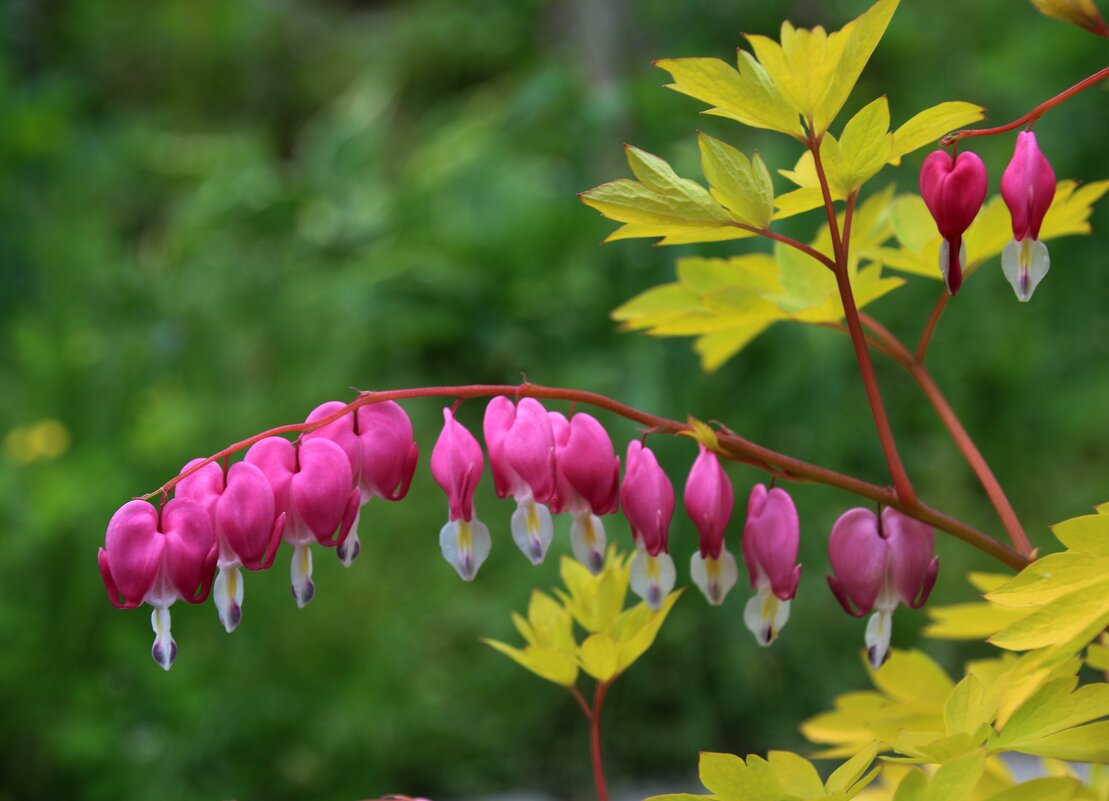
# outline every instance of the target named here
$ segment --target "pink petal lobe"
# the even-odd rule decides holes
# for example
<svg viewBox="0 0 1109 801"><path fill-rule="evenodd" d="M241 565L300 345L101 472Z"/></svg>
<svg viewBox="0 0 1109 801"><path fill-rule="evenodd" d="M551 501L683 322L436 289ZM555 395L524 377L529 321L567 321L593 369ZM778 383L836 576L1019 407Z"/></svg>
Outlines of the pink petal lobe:
<svg viewBox="0 0 1109 801"><path fill-rule="evenodd" d="M483 434L489 454L489 463L497 496L502 499L515 494L521 479L511 467L505 454L505 443L516 417L517 411L515 406L509 398L503 396L493 397L487 405L483 421Z"/></svg>
<svg viewBox="0 0 1109 801"><path fill-rule="evenodd" d="M632 529L633 536L640 540L649 555L654 556L668 551L668 528L673 516L675 498L672 484L658 463L652 451L637 440L633 440L628 447L625 460L626 472L620 492L620 503Z"/></svg>
<svg viewBox="0 0 1109 801"><path fill-rule="evenodd" d="M209 513L198 503L186 498L174 498L163 507L161 515L161 529L165 537L165 564L169 582L183 600L194 602L199 593L206 593L212 582L215 565L216 541Z"/></svg>
<svg viewBox="0 0 1109 801"><path fill-rule="evenodd" d="M299 471L291 478L291 502L298 516L321 544L329 547L337 543L332 539L340 525L348 498L353 488L353 477L348 456L335 442L322 437L301 442L299 450Z"/></svg>
<svg viewBox="0 0 1109 801"><path fill-rule="evenodd" d="M541 403L531 398L524 398L518 404L514 421L504 440L504 455L510 468L524 483L537 503L548 504L556 492L556 469L554 436L548 413Z"/></svg>
<svg viewBox="0 0 1109 801"><path fill-rule="evenodd" d="M272 489L266 477L258 467L248 462L238 462L230 467L227 477L227 486L215 507L215 529L222 548L244 565L258 564L263 558L271 541L275 521L276 511Z"/></svg>
<svg viewBox="0 0 1109 801"><path fill-rule="evenodd" d="M484 469L484 458L480 445L472 434L455 419L450 408L444 408L444 425L431 455L431 469L434 479L448 496L451 521L461 519L469 522L473 517L473 495Z"/></svg>
<svg viewBox="0 0 1109 801"><path fill-rule="evenodd" d="M903 603L910 606L916 605L916 599L923 594L926 598L925 587L932 572L931 581L935 579L933 562L935 545L934 531L932 527L887 506L882 513L882 526L889 548L889 567L894 587Z"/></svg>
<svg viewBox="0 0 1109 801"><path fill-rule="evenodd" d="M832 569L845 597L849 598L864 613L871 611L884 583L889 549L888 542L879 535L877 516L870 509L855 508L847 511L834 524L829 540L829 557Z"/></svg>
<svg viewBox="0 0 1109 801"><path fill-rule="evenodd" d="M608 514L616 510L619 496L619 463L609 435L596 419L585 413L577 413L570 419L565 444L560 447L556 440L558 468L573 491L585 501L593 514L600 515Z"/></svg>
<svg viewBox="0 0 1109 801"><path fill-rule="evenodd" d="M109 522L103 552L106 556L101 562L102 573L107 569L115 587L128 605L134 606L141 603L156 581L162 566L165 544L164 538L158 529L158 512L149 502L134 500L123 505L113 516Z"/></svg>
<svg viewBox="0 0 1109 801"><path fill-rule="evenodd" d="M699 532L700 552L702 557L719 558L722 549L726 529L734 509L734 493L732 485L715 454L700 445L698 456L692 467L685 487L683 499L686 510Z"/></svg>
<svg viewBox="0 0 1109 801"><path fill-rule="evenodd" d="M412 424L406 412L396 402L388 401L360 407L356 413L358 435L361 441L362 464L360 470L360 487L364 500L377 496L393 501L402 499L406 494L412 480L418 459L419 448L414 441Z"/></svg>
<svg viewBox="0 0 1109 801"><path fill-rule="evenodd" d="M765 575L775 595L782 600L789 600L795 593L799 574L797 560L800 536L800 527L798 514L792 499L786 491L779 488L767 490L758 484L749 498L749 512L743 535L743 550L748 569L756 575Z"/></svg>
<svg viewBox="0 0 1109 801"><path fill-rule="evenodd" d="M305 441L316 438L326 438L338 445L347 456L352 472L356 480L363 461L362 452L362 443L355 431L355 413L346 413L336 420L318 429L304 434L301 440ZM339 401L330 401L316 407L306 418L305 423L312 423L326 418L345 408L346 404Z"/></svg>

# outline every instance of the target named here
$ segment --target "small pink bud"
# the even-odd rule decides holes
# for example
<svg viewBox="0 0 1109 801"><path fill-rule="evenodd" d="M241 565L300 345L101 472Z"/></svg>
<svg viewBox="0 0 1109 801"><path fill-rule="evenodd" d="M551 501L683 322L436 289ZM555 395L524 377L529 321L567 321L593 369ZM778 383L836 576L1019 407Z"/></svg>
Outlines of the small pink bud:
<svg viewBox="0 0 1109 801"><path fill-rule="evenodd" d="M790 603L796 594L802 567L797 561L800 537L800 529L798 513L790 495L782 488L773 488L768 491L765 485L757 484L750 493L742 543L742 548L749 575L751 587L757 591L745 610L745 623L761 645L766 646L773 642L789 619Z"/></svg>
<svg viewBox="0 0 1109 801"><path fill-rule="evenodd" d="M700 444L699 454L692 467L684 491L684 507L698 529L701 549L693 554L691 562L691 576L711 604L719 605L738 579L738 570L734 557L723 548L725 530L730 520L734 506L734 494L732 485L715 454Z"/></svg>
<svg viewBox="0 0 1109 801"><path fill-rule="evenodd" d="M938 557L934 556L934 532L931 527L887 506L879 517L871 509L857 508L846 511L834 524L829 540L829 558L834 575L828 575L829 585L840 604L851 615L861 617L876 609L867 627L866 639L871 663L877 668L887 659L892 625L892 614L899 602L917 609L925 603L935 582L938 569Z"/></svg>
<svg viewBox="0 0 1109 801"><path fill-rule="evenodd" d="M220 619L228 633L235 629L241 620L243 588L239 567L255 570L268 568L276 554L284 527L284 514L275 515L275 505L272 489L264 474L255 466L246 462L239 462L231 466L226 476L218 463L210 462L179 481L175 490L176 498L192 498L206 508L210 516L219 548L219 572L213 586L214 597ZM182 468L182 474L203 460L194 459Z"/></svg>
<svg viewBox="0 0 1109 801"><path fill-rule="evenodd" d="M944 240L940 253L940 266L949 293L954 295L961 285L966 258L962 236L970 226L984 202L987 190L987 173L982 161L975 153L964 151L954 158L946 151L938 150L929 155L923 162L920 174L920 192Z"/></svg>
<svg viewBox="0 0 1109 801"><path fill-rule="evenodd" d="M311 579L312 561L309 545L314 541L326 547L335 547L345 541L359 506L359 492L353 488L353 479L349 458L341 447L329 439L323 437L304 440L297 447L282 437L268 437L251 446L243 461L255 465L265 475L272 488L277 512L285 515L284 539L295 547L291 570L293 595L299 607L304 607L313 597L315 588Z"/></svg>
<svg viewBox="0 0 1109 801"><path fill-rule="evenodd" d="M448 496L450 511L450 520L440 531L440 543L444 556L465 581L472 580L491 549L491 540L487 529L473 514L473 496L484 469L484 459L480 445L471 433L455 419L450 408L443 408L444 426L431 454L431 469L434 479Z"/></svg>
<svg viewBox="0 0 1109 801"><path fill-rule="evenodd" d="M617 511L619 493L620 463L607 432L595 418L585 413L574 414L569 421L561 413L551 412L549 416L555 441L556 457L557 490L551 504L552 510L558 513L566 511L572 514L571 542L574 556L595 574L603 569L606 538L601 516Z"/></svg>
<svg viewBox="0 0 1109 801"><path fill-rule="evenodd" d="M1003 271L1021 302L1027 302L1051 266L1046 246L1038 240L1041 225L1054 197L1056 186L1055 174L1050 164L1039 148L1034 134L1028 130L1018 134L1014 154L1001 179L1001 193L1011 215L1014 240L1005 247L1002 256Z"/></svg>
<svg viewBox="0 0 1109 801"><path fill-rule="evenodd" d="M557 486L554 436L548 413L539 401L529 398L522 399L516 406L507 397L495 397L487 406L483 427L495 487L499 498L511 496L518 502L511 524L514 541L534 565L542 562L553 536L553 523L547 505L554 500Z"/></svg>
<svg viewBox="0 0 1109 801"><path fill-rule="evenodd" d="M631 568L631 588L653 608L658 608L674 585L675 573L672 560L668 553L668 530L673 516L675 501L673 486L651 450L643 446L639 440L634 440L629 444L626 454L624 480L620 490L620 502L631 527L633 538L639 547Z"/></svg>
<svg viewBox="0 0 1109 801"><path fill-rule="evenodd" d="M145 501L129 501L114 514L107 528L105 546L98 551L98 565L111 602L119 608L133 608L145 602L153 606L152 625L156 634L151 656L167 671L176 657L177 647L171 635L169 607L179 598L191 603L202 603L209 594L219 553L209 514L202 505L190 499L173 498L160 511Z"/></svg>

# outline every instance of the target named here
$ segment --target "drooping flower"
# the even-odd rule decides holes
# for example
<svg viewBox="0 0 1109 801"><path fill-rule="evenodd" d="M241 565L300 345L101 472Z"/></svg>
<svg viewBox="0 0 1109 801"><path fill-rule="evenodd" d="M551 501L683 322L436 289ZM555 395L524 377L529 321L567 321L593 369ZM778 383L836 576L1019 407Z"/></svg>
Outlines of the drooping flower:
<svg viewBox="0 0 1109 801"><path fill-rule="evenodd" d="M322 437L333 441L343 449L351 465L353 482L360 492L360 505L346 539L336 549L337 557L348 567L359 554L361 549L358 531L362 506L376 496L391 501L401 500L408 491L418 460L418 447L414 441L412 425L406 413L397 403L387 401L361 407L314 431L304 435L305 440ZM345 404L332 400L319 406L305 420L310 423L329 417L344 408Z"/></svg>
<svg viewBox="0 0 1109 801"><path fill-rule="evenodd" d="M475 517L473 507L473 496L484 469L484 459L480 445L471 433L455 419L450 408L444 408L444 425L431 455L431 469L434 479L448 496L450 509L449 522L440 530L440 545L445 558L465 581L472 580L491 550L491 540L488 528Z"/></svg>
<svg viewBox="0 0 1109 801"><path fill-rule="evenodd" d="M208 511L219 550L218 573L213 586L213 595L220 621L229 633L235 629L241 620L243 596L243 580L240 574L240 566L252 570L266 569L272 564L284 529L285 514L275 514L275 503L272 489L264 474L253 464L241 462L232 465L226 474L218 463L210 462L178 481L175 491L176 497L194 499ZM193 459L180 472L185 473L204 459Z"/></svg>
<svg viewBox="0 0 1109 801"><path fill-rule="evenodd" d="M585 413L576 413L568 420L560 413L553 412L549 414L555 441L557 485L556 497L550 503L555 513L568 512L572 515L571 542L574 556L595 575L604 567L606 536L600 516L615 512L619 504L620 463L608 434L596 419Z"/></svg>
<svg viewBox="0 0 1109 801"><path fill-rule="evenodd" d="M692 467L684 491L684 507L699 531L700 549L692 555L691 578L712 605L719 605L737 581L738 569L734 556L723 547L725 530L730 520L734 506L734 494L732 485L714 453L700 444L699 454Z"/></svg>
<svg viewBox="0 0 1109 801"><path fill-rule="evenodd" d="M765 485L757 484L750 493L742 543L742 548L751 586L757 592L745 606L744 623L762 646L767 646L773 642L789 619L791 600L795 597L802 568L797 561L800 537L800 529L798 513L790 495L780 487L767 490Z"/></svg>
<svg viewBox="0 0 1109 801"><path fill-rule="evenodd" d="M620 491L620 502L637 546L637 552L631 567L630 587L653 609L657 609L674 586L676 575L673 561L668 552L668 529L673 516L675 500L673 486L651 450L636 439L629 444L626 454L624 479Z"/></svg>
<svg viewBox="0 0 1109 801"><path fill-rule="evenodd" d="M1011 215L1014 238L1005 248L1002 254L1003 272L1021 302L1027 302L1051 266L1047 248L1038 238L1041 225L1054 197L1056 186L1055 174L1048 160L1040 150L1034 132L1025 131L1018 134L1014 154L1001 179L1001 193Z"/></svg>
<svg viewBox="0 0 1109 801"><path fill-rule="evenodd" d="M98 552L98 566L111 602L118 608L133 608L145 602L153 607L151 621L155 636L151 654L155 662L165 670L170 668L177 656L177 646L171 634L170 606L179 598L189 603L200 603L208 598L219 553L209 514L201 504L186 498L173 498L159 510L146 501L134 500L123 505L112 517L107 528L105 544Z"/></svg>
<svg viewBox="0 0 1109 801"><path fill-rule="evenodd" d="M834 524L829 541L829 555L833 574L828 576L829 587L846 612L858 618L877 610L868 623L865 637L870 663L878 668L888 656L893 613L899 602L916 609L925 603L935 582L938 569L938 557L934 555L934 531L928 525L888 507L878 516L868 508L853 508L844 513Z"/></svg>
<svg viewBox="0 0 1109 801"><path fill-rule="evenodd" d="M961 286L966 260L965 244L961 237L970 226L984 202L987 190L987 173L982 161L975 153L964 151L954 158L946 151L938 150L929 155L923 162L920 174L920 192L936 223L943 240L939 255L940 266L948 292L953 296Z"/></svg>
<svg viewBox="0 0 1109 801"><path fill-rule="evenodd" d="M315 589L312 579L312 555L309 546L314 541L326 547L335 547L345 540L358 509L359 493L354 487L349 459L341 447L329 439L319 438L305 440L296 445L281 437L267 437L251 446L243 460L258 467L268 480L273 491L276 513L285 515L284 539L294 547L291 568L291 590L298 607L302 608L312 599Z"/></svg>
<svg viewBox="0 0 1109 801"><path fill-rule="evenodd" d="M553 537L553 524L548 506L556 496L556 455L553 431L548 413L539 401L526 397L515 405L507 397L492 398L486 409L483 429L496 491L499 498L512 497L518 502L511 520L512 536L518 547L533 564L541 564Z"/></svg>

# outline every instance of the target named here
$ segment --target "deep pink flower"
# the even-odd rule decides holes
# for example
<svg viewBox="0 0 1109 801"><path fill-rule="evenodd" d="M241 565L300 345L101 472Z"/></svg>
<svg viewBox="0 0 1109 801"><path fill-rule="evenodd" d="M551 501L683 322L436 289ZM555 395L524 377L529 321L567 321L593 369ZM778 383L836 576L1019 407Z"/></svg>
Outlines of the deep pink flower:
<svg viewBox="0 0 1109 801"><path fill-rule="evenodd" d="M684 491L684 502L686 510L699 532L700 549L692 555L690 576L712 605L720 604L738 579L738 571L734 557L723 548L725 531L734 509L734 492L730 481L715 454L699 444L699 454L692 467Z"/></svg>
<svg viewBox="0 0 1109 801"><path fill-rule="evenodd" d="M617 511L619 494L620 463L607 432L596 419L585 413L574 414L569 421L560 413L553 412L549 414L555 441L557 482L556 498L552 499L552 510L558 513L566 511L572 514L571 542L574 556L595 574L603 568L606 537L600 516Z"/></svg>
<svg viewBox="0 0 1109 801"><path fill-rule="evenodd" d="M638 550L631 568L631 588L653 608L658 608L673 586L675 578L673 562L668 552L668 530L673 516L675 501L673 486L651 450L637 440L633 440L626 451L625 474L620 493L620 503L629 522Z"/></svg>
<svg viewBox="0 0 1109 801"><path fill-rule="evenodd" d="M970 226L984 202L987 190L987 173L982 161L975 153L964 151L954 158L946 151L939 150L930 154L923 162L920 174L920 192L944 240L940 253L940 266L949 293L954 295L961 285L966 256L962 236Z"/></svg>
<svg viewBox="0 0 1109 801"><path fill-rule="evenodd" d="M105 546L98 551L98 565L111 602L118 608L133 608L145 602L154 607L151 619L155 635L152 657L166 671L176 659L177 647L171 635L169 607L179 598L189 603L202 603L209 594L219 553L209 514L203 506L190 499L174 498L159 510L144 500L129 501L113 515L107 528Z"/></svg>
<svg viewBox="0 0 1109 801"><path fill-rule="evenodd" d="M548 413L539 401L525 397L516 405L504 396L492 398L486 409L483 429L496 491L500 498L511 496L517 501L517 508L512 517L511 525L514 541L534 565L542 562L553 536L553 525L550 512L546 505L556 499L556 454L553 431Z"/></svg>
<svg viewBox="0 0 1109 801"><path fill-rule="evenodd" d="M758 590L745 609L745 623L763 646L770 645L789 619L790 602L795 596L802 568L797 562L800 536L799 516L792 499L786 491L780 488L767 489L765 485L757 484L750 493L742 543L742 548L752 588Z"/></svg>
<svg viewBox="0 0 1109 801"><path fill-rule="evenodd" d="M1035 135L1030 130L1018 133L1014 154L1001 179L1001 193L1011 215L1014 240L1007 245L1002 254L1002 267L1019 300L1026 303L1051 266L1046 246L1038 239L1041 225L1054 197L1056 186L1055 174L1048 160L1039 149Z"/></svg>
<svg viewBox="0 0 1109 801"><path fill-rule="evenodd" d="M871 663L879 667L887 657L892 623L891 616L899 602L917 609L926 602L937 576L939 558L934 555L934 531L928 525L888 507L882 510L880 519L871 509L857 508L846 511L834 524L829 541L829 554L833 575L828 576L829 586L842 607L851 615L861 617L876 609L867 629L866 638Z"/></svg>
<svg viewBox="0 0 1109 801"><path fill-rule="evenodd" d="M408 491L418 459L418 447L414 442L411 422L402 408L394 402L388 401L360 407L323 427L304 435L304 439L325 438L337 443L347 455L352 469L352 479L360 494L360 507L376 496L392 501L401 500ZM358 531L361 511L359 507L346 539L335 549L341 562L348 567L361 551ZM335 400L318 406L305 420L309 423L329 417L347 405Z"/></svg>
<svg viewBox="0 0 1109 801"><path fill-rule="evenodd" d="M473 496L484 469L484 459L480 445L471 433L455 419L450 408L443 408L444 425L431 455L431 469L434 479L448 496L450 511L449 522L440 530L440 545L444 556L465 581L472 580L491 550L491 539L487 528L473 514Z"/></svg>
<svg viewBox="0 0 1109 801"><path fill-rule="evenodd" d="M276 512L285 515L284 539L294 546L291 570L292 592L299 607L304 607L313 597L315 589L312 580L312 557L309 545L314 541L326 547L335 547L345 540L358 509L360 496L357 489L353 489L353 480L349 459L341 447L327 438L308 439L295 446L282 437L268 437L251 446L243 460L258 467L266 477L273 491Z"/></svg>
<svg viewBox="0 0 1109 801"><path fill-rule="evenodd" d="M256 570L269 568L276 553L284 528L284 514L275 514L275 505L272 489L264 474L255 466L246 462L239 462L231 466L226 475L218 462L208 462L203 467L180 480L175 489L175 497L196 500L208 511L219 548L218 573L213 586L214 598L220 620L229 633L240 623L243 594L243 584L239 567ZM204 460L195 458L182 469L182 474Z"/></svg>

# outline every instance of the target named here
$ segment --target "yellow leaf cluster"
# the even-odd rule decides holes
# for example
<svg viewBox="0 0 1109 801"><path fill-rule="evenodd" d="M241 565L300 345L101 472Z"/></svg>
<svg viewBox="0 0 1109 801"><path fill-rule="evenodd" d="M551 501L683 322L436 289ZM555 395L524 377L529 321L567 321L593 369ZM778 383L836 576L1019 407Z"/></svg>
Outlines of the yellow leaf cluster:
<svg viewBox="0 0 1109 801"><path fill-rule="evenodd" d="M601 682L611 682L648 650L681 592L672 592L657 611L643 603L624 609L630 574L630 559L610 548L603 569L595 576L575 560L563 556L560 572L566 590L555 589L557 599L538 590L533 591L526 619L514 613L513 622L526 643L523 649L493 640L484 642L542 678L569 688L575 685L580 670ZM574 634L575 621L587 634L580 644Z"/></svg>

